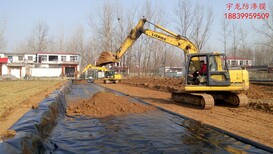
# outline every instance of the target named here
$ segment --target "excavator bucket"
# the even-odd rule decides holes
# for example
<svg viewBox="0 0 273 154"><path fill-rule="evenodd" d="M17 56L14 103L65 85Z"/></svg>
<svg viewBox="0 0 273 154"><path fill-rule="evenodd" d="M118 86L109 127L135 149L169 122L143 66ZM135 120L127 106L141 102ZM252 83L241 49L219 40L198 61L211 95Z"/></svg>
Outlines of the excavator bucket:
<svg viewBox="0 0 273 154"><path fill-rule="evenodd" d="M117 62L115 56L114 57L113 53L109 52L104 51L106 52L102 52L101 55L100 55L98 60L96 66L102 66L108 64Z"/></svg>

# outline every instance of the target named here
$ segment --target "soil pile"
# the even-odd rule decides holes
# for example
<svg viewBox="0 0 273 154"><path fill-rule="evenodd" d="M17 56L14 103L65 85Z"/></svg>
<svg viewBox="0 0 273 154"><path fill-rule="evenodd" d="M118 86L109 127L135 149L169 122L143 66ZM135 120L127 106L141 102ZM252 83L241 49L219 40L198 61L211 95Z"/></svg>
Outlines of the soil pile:
<svg viewBox="0 0 273 154"><path fill-rule="evenodd" d="M146 112L152 110L156 110L156 108L155 107L142 104L133 102L130 102L129 97L127 96L117 96L112 93L108 92L99 92L95 94L94 94L91 99L87 100L81 100L75 103L71 103L67 109L67 114L70 115L82 115L96 117L118 116L127 115L125 114L134 113L141 113Z"/></svg>
<svg viewBox="0 0 273 154"><path fill-rule="evenodd" d="M168 91L170 92L179 90L183 90L184 89L184 85L183 87L184 80L181 78L171 78L153 77L132 77L125 80L123 80L123 84L124 83L136 86L149 88L150 89L154 89L162 91Z"/></svg>
<svg viewBox="0 0 273 154"><path fill-rule="evenodd" d="M248 89L247 95L249 98L254 99L268 99L273 98L273 83L252 83L254 84L250 84L249 91Z"/></svg>
<svg viewBox="0 0 273 154"><path fill-rule="evenodd" d="M111 52L110 52L105 51L101 53L97 61L97 66L102 66L112 62L115 62L115 58Z"/></svg>

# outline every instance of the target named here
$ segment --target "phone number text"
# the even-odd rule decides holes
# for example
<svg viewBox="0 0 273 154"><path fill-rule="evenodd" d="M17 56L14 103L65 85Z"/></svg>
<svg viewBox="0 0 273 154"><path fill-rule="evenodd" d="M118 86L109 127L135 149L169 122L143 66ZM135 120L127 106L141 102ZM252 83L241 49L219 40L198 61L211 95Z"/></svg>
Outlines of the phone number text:
<svg viewBox="0 0 273 154"><path fill-rule="evenodd" d="M224 17L227 19L268 19L270 15L269 13L224 13Z"/></svg>

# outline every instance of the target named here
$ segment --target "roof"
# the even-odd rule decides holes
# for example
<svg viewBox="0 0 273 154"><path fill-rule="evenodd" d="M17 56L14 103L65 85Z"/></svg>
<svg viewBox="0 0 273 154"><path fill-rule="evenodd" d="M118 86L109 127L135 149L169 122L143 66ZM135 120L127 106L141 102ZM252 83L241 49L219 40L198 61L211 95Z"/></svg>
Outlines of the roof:
<svg viewBox="0 0 273 154"><path fill-rule="evenodd" d="M24 53L20 53L10 52L6 52L4 53L0 53L0 54L9 55L24 55L28 54L26 55L32 54L30 55L43 54L51 54L66 55L81 55L79 53L67 52L34 52L30 53L32 52Z"/></svg>
<svg viewBox="0 0 273 154"><path fill-rule="evenodd" d="M10 52L12 53L1 53L8 56L23 56L25 54L23 53L14 53Z"/></svg>
<svg viewBox="0 0 273 154"><path fill-rule="evenodd" d="M8 62L8 58L0 58L0 63L7 63Z"/></svg>
<svg viewBox="0 0 273 154"><path fill-rule="evenodd" d="M45 54L58 55L80 55L78 53L74 53L62 52L39 52L36 54Z"/></svg>

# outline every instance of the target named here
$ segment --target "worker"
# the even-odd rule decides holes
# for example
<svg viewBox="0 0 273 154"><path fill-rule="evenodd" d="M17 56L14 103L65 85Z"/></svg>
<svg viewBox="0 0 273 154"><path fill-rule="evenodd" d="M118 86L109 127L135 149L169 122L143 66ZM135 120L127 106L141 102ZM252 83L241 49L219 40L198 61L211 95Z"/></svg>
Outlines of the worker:
<svg viewBox="0 0 273 154"><path fill-rule="evenodd" d="M207 74L207 66L204 61L205 60L201 60L200 62L201 66L201 69L199 71L199 75L203 76Z"/></svg>
<svg viewBox="0 0 273 154"><path fill-rule="evenodd" d="M201 67L200 70L196 70L193 74L189 75L192 77L191 82L192 80L192 84L199 84L199 78L197 77L201 76L205 76L207 73L207 66L204 60L201 60L200 63Z"/></svg>

